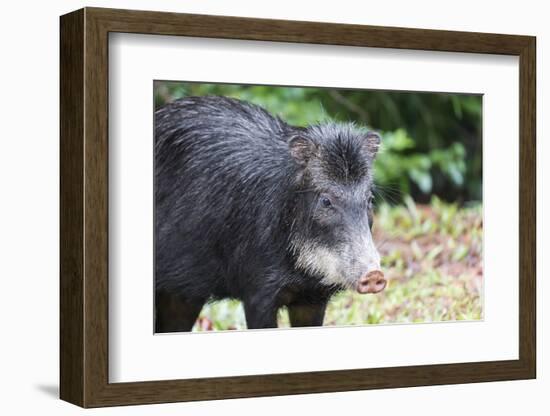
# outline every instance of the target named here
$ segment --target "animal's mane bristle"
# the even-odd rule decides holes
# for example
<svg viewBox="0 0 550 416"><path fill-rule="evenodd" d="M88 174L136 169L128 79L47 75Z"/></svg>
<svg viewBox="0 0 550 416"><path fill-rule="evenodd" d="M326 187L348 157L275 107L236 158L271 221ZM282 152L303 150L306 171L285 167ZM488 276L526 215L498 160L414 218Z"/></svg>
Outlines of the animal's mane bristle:
<svg viewBox="0 0 550 416"><path fill-rule="evenodd" d="M325 172L334 180L345 183L351 183L360 181L369 175L372 162L374 155L369 152L366 143L366 138L367 130L352 123L331 123L333 122L311 126L308 131L319 147L319 156L324 168Z"/></svg>

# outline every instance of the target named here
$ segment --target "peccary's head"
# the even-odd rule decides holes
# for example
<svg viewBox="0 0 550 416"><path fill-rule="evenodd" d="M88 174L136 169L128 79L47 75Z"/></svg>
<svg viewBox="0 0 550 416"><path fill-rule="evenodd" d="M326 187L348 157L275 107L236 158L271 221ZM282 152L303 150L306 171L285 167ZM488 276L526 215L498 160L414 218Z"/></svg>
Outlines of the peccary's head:
<svg viewBox="0 0 550 416"><path fill-rule="evenodd" d="M296 165L296 172L290 245L296 268L318 278L323 285L352 288L361 293L377 293L385 288L386 282L380 268L380 256L375 246L371 232L373 217L373 162L380 144L380 136L376 133L359 128L352 124L329 124L311 126L297 132L288 139L289 151Z"/></svg>

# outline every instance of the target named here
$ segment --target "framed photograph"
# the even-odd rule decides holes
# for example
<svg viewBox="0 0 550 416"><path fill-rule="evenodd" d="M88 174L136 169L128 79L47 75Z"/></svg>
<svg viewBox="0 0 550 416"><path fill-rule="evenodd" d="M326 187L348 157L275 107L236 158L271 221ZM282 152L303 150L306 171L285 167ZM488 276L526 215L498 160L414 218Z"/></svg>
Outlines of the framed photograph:
<svg viewBox="0 0 550 416"><path fill-rule="evenodd" d="M83 407L93 407L525 379L536 378L535 231L535 37L91 8L61 16L61 139L60 398Z"/></svg>

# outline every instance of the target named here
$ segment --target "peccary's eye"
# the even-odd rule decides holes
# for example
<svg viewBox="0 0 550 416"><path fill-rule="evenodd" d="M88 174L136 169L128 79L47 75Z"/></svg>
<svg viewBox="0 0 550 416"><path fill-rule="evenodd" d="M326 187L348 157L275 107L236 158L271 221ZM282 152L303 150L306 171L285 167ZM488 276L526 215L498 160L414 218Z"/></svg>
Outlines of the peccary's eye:
<svg viewBox="0 0 550 416"><path fill-rule="evenodd" d="M324 196L323 195L320 199L320 203L322 207L327 208L333 205L331 201L328 197Z"/></svg>

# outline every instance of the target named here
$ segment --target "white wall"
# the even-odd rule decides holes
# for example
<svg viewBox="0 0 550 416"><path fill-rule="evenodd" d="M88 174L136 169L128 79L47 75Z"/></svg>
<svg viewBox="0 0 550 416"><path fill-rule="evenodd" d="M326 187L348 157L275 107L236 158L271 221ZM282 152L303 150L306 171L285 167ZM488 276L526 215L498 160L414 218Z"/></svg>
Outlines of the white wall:
<svg viewBox="0 0 550 416"><path fill-rule="evenodd" d="M237 0L223 2L211 0L201 1L65 1L33 2L20 0L16 2L4 2L0 17L1 42L0 137L2 144L0 155L0 254L0 277L4 286L0 296L2 339L0 346L0 408L4 414L27 414L34 410L44 414L74 414L81 410L57 399L58 371L58 76L58 16L81 6L97 6L322 21L537 35L538 46L538 196L538 259L539 363L537 380L389 390L148 406L88 411L89 414L189 414L197 415L228 414L273 414L306 412L326 415L340 412L382 414L462 415L467 414L519 414L542 415L549 413L550 363L543 351L549 332L541 329L549 316L543 302L550 299L549 286L542 281L549 261L543 258L543 246L550 243L550 230L541 213L550 208L548 192L543 193L543 183L550 179L542 163L550 161L550 147L543 139L544 103L550 100L549 77L544 77L550 68L545 62L550 54L550 28L544 2L527 0L507 4L503 1L391 1L363 2L344 0L334 2L282 0L268 2Z"/></svg>

